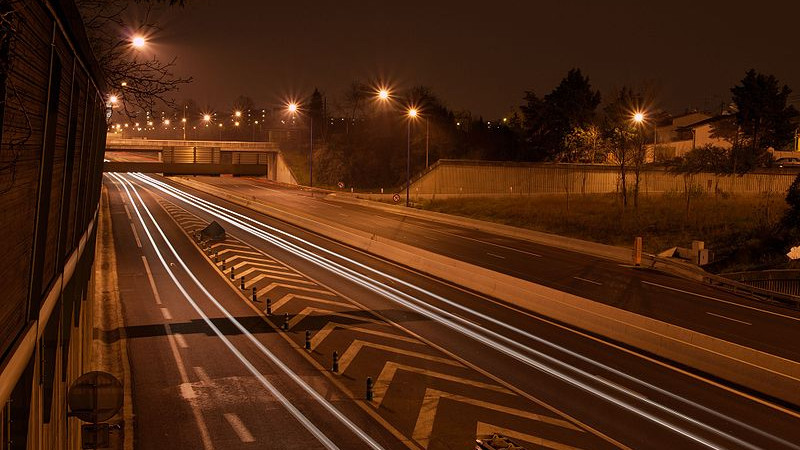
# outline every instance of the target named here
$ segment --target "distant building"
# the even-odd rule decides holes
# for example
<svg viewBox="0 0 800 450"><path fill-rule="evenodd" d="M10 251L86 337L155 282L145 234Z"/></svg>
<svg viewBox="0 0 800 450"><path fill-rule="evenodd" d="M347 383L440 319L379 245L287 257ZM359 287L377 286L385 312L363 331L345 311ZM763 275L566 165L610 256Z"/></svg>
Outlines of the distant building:
<svg viewBox="0 0 800 450"><path fill-rule="evenodd" d="M729 120L733 116L725 114L714 116L705 113L694 112L669 119L669 123L656 127L653 153L655 160L662 161L685 156L689 151L709 144L724 148L731 148L731 143L722 138L714 136L714 124L724 120Z"/></svg>

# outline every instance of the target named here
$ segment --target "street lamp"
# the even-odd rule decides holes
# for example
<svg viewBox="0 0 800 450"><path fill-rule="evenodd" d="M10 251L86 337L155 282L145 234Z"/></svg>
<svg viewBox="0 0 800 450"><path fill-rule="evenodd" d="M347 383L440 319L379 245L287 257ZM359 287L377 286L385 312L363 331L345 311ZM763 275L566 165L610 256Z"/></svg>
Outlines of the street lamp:
<svg viewBox="0 0 800 450"><path fill-rule="evenodd" d="M131 41L132 46L135 48L140 49L144 48L146 44L145 38L142 36L134 36Z"/></svg>
<svg viewBox="0 0 800 450"><path fill-rule="evenodd" d="M309 156L309 187L313 187L313 116L310 114L308 114L309 124L310 139ZM287 109L290 114L297 114L299 110L299 105L295 102L291 102L287 105Z"/></svg>
<svg viewBox="0 0 800 450"><path fill-rule="evenodd" d="M408 117L407 126L407 171L406 194L406 207L410 207L410 158L411 132L411 128L410 128L412 120L415 120L418 116L418 111L415 107L410 107L407 113Z"/></svg>

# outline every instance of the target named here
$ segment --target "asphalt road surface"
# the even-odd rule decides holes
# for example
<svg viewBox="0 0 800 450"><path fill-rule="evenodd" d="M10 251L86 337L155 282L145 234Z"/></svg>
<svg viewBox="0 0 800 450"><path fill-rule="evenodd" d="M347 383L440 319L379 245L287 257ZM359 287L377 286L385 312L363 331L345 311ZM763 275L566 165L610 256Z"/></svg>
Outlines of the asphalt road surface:
<svg viewBox="0 0 800 450"><path fill-rule="evenodd" d="M316 235L196 191L182 192L154 177L112 174L106 177L132 372L137 448L217 448L469 448L477 435L501 431L528 448L800 448L800 414L793 410L557 324L333 242ZM226 240L204 249L190 237L214 219L227 230ZM366 400L366 377L373 381L372 400ZM338 352L338 372L331 372L333 351ZM271 315L264 313L269 298Z"/></svg>
<svg viewBox="0 0 800 450"><path fill-rule="evenodd" d="M786 345L800 340L800 312L755 301L689 280L600 258L522 240L418 218L352 203L333 200L325 194L313 196L307 191L268 183L261 179L221 177L196 177L195 179L288 211L300 211L314 216L324 223L358 229L506 274L693 330L789 359L800 361L800 345Z"/></svg>

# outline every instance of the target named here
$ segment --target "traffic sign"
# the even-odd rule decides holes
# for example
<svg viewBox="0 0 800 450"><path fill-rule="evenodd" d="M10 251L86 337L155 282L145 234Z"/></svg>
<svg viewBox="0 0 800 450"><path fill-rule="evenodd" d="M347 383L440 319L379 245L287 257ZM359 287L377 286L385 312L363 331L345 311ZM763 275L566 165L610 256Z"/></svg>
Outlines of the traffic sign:
<svg viewBox="0 0 800 450"><path fill-rule="evenodd" d="M85 422L96 423L106 421L115 415L123 405L123 391L121 383L112 375L106 372L92 371L81 376L69 387L68 396L69 415L74 416Z"/></svg>

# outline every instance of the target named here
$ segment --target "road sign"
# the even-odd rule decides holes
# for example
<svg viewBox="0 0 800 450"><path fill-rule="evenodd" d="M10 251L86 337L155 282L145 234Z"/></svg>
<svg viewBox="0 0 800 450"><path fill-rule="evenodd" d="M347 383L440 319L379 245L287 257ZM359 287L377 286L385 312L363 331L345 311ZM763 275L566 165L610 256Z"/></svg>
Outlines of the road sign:
<svg viewBox="0 0 800 450"><path fill-rule="evenodd" d="M401 198L399 194L397 193L396 192L393 196L393 201L396 203L400 202Z"/></svg>
<svg viewBox="0 0 800 450"><path fill-rule="evenodd" d="M83 375L73 382L68 391L68 397L69 415L74 416L85 422L96 423L106 421L115 415L121 407L123 402L123 391L121 383L112 375L106 372L94 371Z"/></svg>

